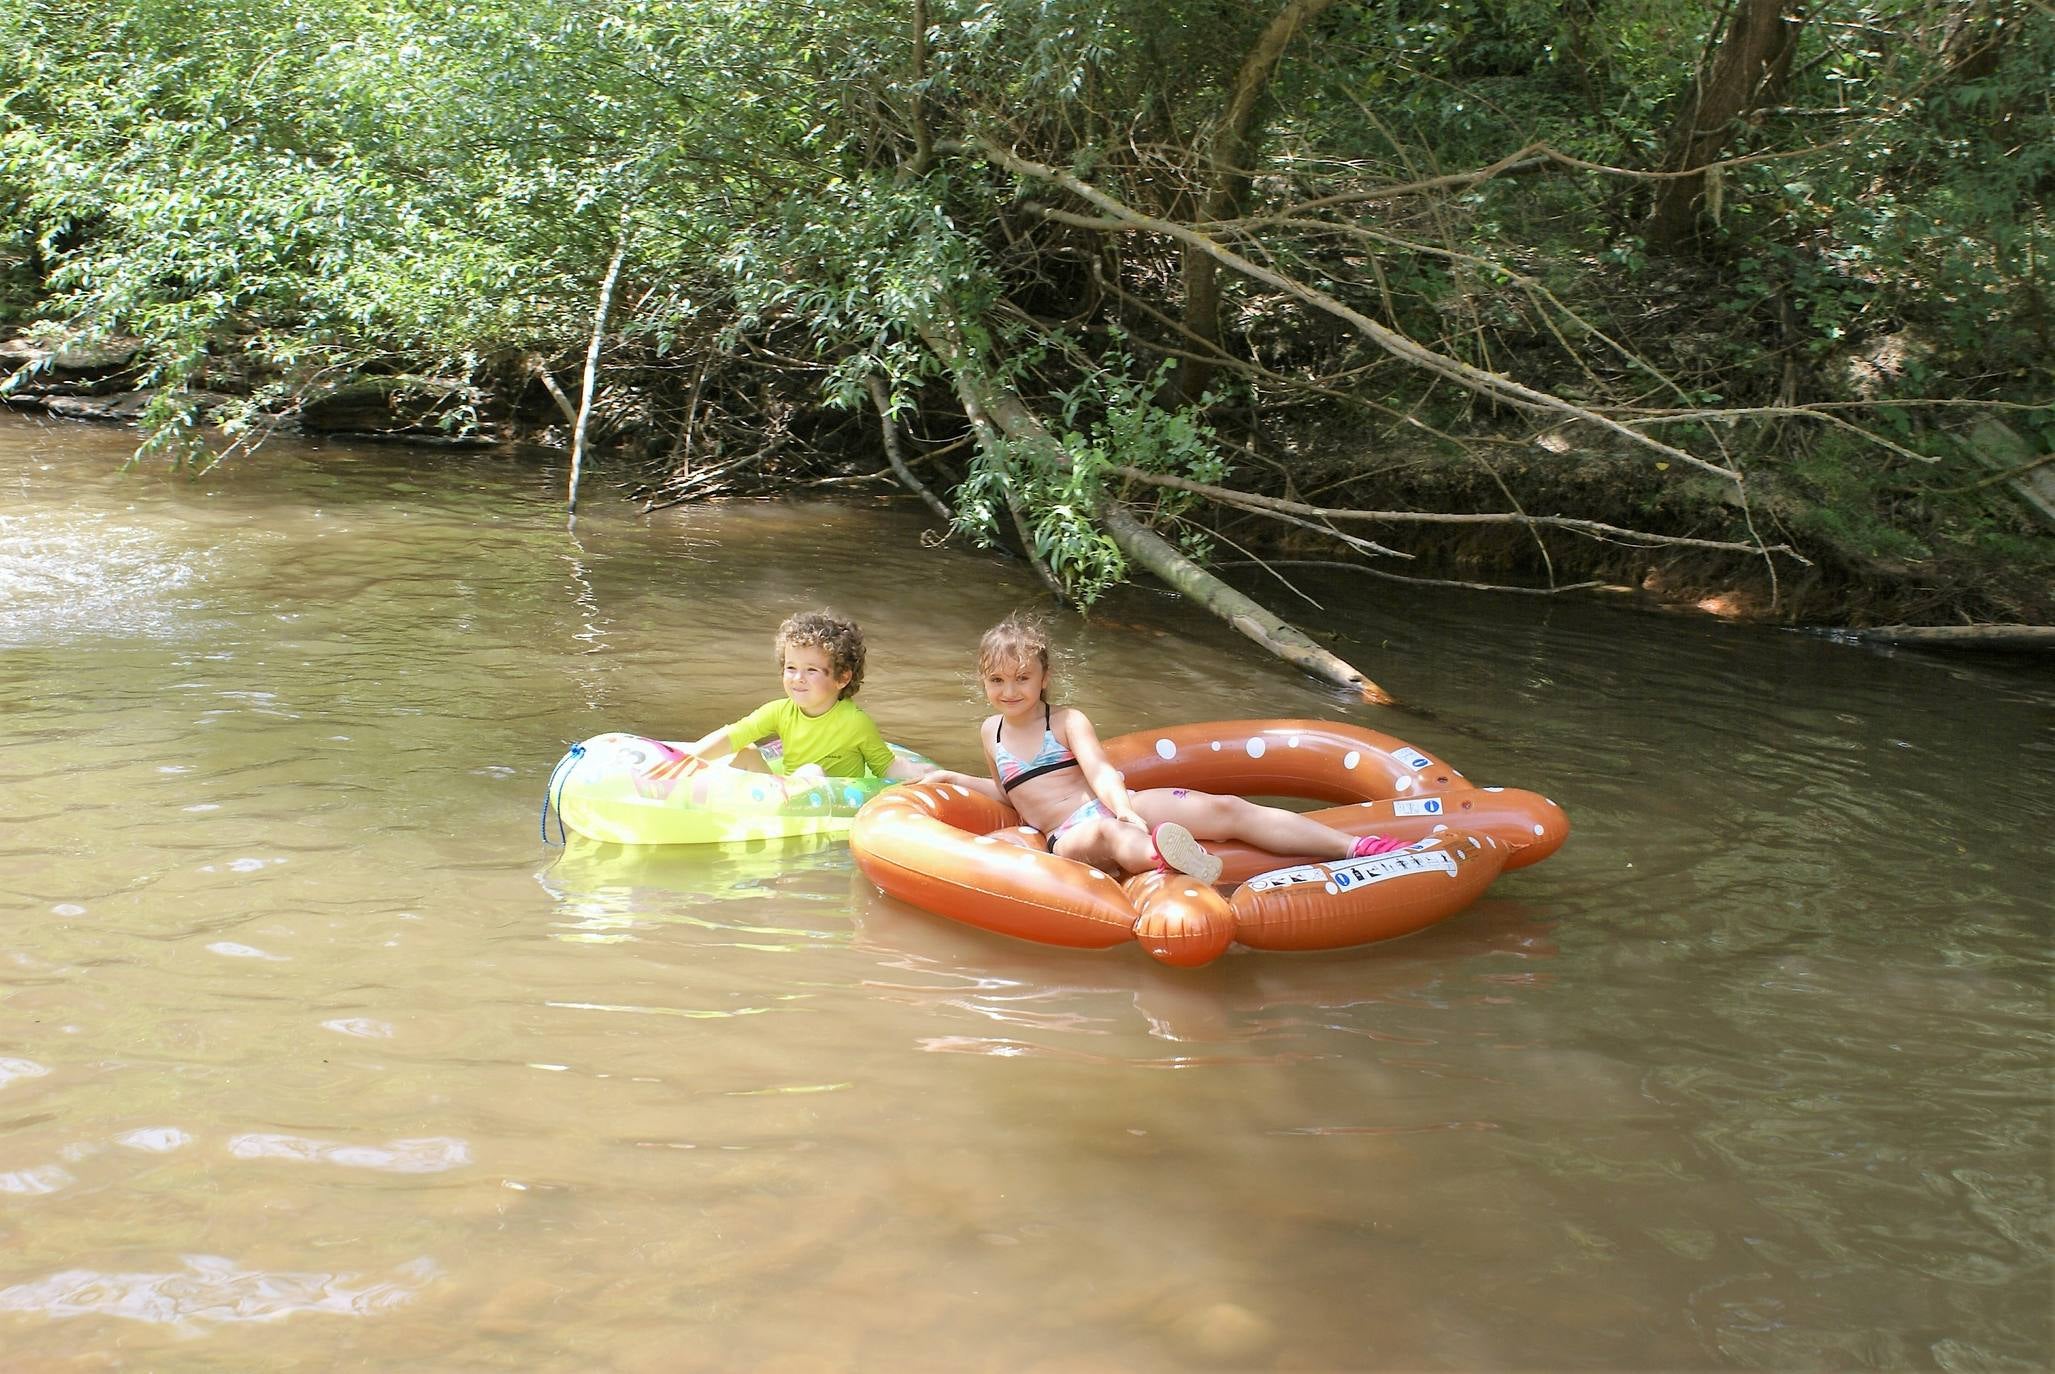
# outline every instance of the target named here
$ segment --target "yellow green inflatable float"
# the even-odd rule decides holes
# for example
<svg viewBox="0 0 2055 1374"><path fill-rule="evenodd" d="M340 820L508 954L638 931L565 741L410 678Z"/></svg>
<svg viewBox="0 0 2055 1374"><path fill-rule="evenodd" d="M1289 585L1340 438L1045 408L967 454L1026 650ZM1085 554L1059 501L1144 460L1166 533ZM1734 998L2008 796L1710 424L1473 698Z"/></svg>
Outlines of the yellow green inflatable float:
<svg viewBox="0 0 2055 1374"><path fill-rule="evenodd" d="M731 767L725 759L703 761L686 754L677 743L611 731L572 745L553 770L543 808L543 837L549 839L549 811L556 810L561 828L607 843L634 845L728 844L806 836L845 836L857 809L889 784L883 777L827 777L810 787L788 791L774 744L762 749L775 772L766 774ZM936 766L924 757L893 743L893 754L929 770Z"/></svg>

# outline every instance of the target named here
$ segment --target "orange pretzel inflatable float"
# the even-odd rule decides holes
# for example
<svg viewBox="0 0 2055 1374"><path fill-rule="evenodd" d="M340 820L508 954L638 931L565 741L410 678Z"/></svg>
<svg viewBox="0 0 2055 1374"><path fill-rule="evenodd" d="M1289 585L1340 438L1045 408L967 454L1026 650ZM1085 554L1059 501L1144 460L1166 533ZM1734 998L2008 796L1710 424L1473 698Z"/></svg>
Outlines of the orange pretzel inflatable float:
<svg viewBox="0 0 2055 1374"><path fill-rule="evenodd" d="M1041 835L1004 804L952 783L893 787L865 804L854 820L849 840L859 868L883 892L931 912L1001 933L1061 946L1104 949L1133 938L1161 962L1186 968L1209 963L1234 943L1266 951L1340 948L1403 935L1452 916L1470 905L1503 869L1528 866L1552 854L1569 835L1568 817L1555 803L1529 791L1474 787L1443 760L1387 735L1342 724L1309 720L1240 720L1185 725L1109 738L1103 747L1131 791L1170 786L1249 796L1292 796L1347 804L1309 813L1318 821L1352 834L1386 834L1411 842L1404 849L1368 858L1326 862L1273 855L1236 843L1207 844L1224 861L1221 883L1234 886L1230 897L1179 873L1148 873L1120 882L1093 867L1046 852Z"/></svg>

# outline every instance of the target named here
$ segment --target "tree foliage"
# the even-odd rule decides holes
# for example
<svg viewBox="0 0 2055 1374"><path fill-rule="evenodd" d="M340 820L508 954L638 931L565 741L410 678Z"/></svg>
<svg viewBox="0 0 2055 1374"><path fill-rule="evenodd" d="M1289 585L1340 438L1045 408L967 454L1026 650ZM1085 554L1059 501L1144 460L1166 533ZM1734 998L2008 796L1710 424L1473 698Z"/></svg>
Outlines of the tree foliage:
<svg viewBox="0 0 2055 1374"><path fill-rule="evenodd" d="M1221 427L1272 453L1291 417L1346 413L1371 437L1507 438L1554 418L1411 361L1197 249L1115 219L988 151L1059 170L1139 215L1178 224L1461 367L1509 377L1755 476L1826 448L1895 482L1949 448L1953 400L2044 402L2049 389L2055 26L2035 0L1829 0L1789 12L1766 0L1269 0L702 0L284 4L284 0L0 0L0 227L12 309L54 338L139 337L159 390L150 442L189 454L202 401L227 391L231 433L351 375L424 371L501 389L583 353L594 294L621 242L630 244L602 374L626 392L669 378L651 423L690 433L744 391L737 368L774 365L821 406L859 407L883 375L903 419L948 408L950 372L967 366L1032 403L1065 439L1053 453L990 439L948 468L965 528L1029 545L1082 602L1124 573L1097 517L1113 465L1221 480ZM1719 56L1750 19L1789 41L1721 104ZM1517 473L1473 446L1501 493ZM1709 405L1749 411L1709 425ZM2046 407L2014 419L2055 428Z"/></svg>

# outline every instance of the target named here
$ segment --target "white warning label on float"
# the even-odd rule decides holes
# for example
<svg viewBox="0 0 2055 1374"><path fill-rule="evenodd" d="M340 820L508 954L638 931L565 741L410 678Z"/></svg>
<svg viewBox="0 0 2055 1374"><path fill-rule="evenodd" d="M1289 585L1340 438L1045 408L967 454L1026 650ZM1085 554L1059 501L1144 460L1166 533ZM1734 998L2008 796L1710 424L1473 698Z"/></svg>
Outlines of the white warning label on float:
<svg viewBox="0 0 2055 1374"><path fill-rule="evenodd" d="M1327 878L1326 870L1316 866L1300 866L1292 868L1269 871L1250 879L1244 886L1251 891L1272 890L1305 883L1324 883Z"/></svg>
<svg viewBox="0 0 2055 1374"><path fill-rule="evenodd" d="M1459 866L1454 855L1441 848L1422 852L1404 851L1327 866L1304 866L1270 871L1250 879L1244 886L1253 892L1279 889L1305 883L1331 884L1336 890L1348 890L1415 873L1438 872L1454 877Z"/></svg>
<svg viewBox="0 0 2055 1374"><path fill-rule="evenodd" d="M1458 872L1455 856L1441 848L1424 852L1402 851L1330 867L1330 880L1341 891L1419 872L1440 872L1452 877Z"/></svg>
<svg viewBox="0 0 2055 1374"><path fill-rule="evenodd" d="M1397 800L1393 806L1393 815L1398 817L1413 816L1436 816L1444 813L1444 804L1441 798L1422 798L1410 800Z"/></svg>

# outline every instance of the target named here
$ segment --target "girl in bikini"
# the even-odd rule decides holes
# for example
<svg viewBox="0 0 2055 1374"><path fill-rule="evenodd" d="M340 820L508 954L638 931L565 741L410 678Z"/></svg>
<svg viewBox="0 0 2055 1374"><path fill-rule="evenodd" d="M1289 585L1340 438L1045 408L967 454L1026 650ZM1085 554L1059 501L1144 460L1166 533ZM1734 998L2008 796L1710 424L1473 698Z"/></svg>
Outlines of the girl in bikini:
<svg viewBox="0 0 2055 1374"><path fill-rule="evenodd" d="M928 774L920 781L957 783L1011 805L1031 825L1042 831L1049 851L1117 875L1162 868L1179 870L1209 884L1217 880L1222 862L1203 847L1203 840L1240 840L1279 855L1332 859L1367 856L1402 847L1402 842L1382 836L1355 837L1290 811L1183 788L1148 789L1131 795L1105 754L1090 720L1078 709L1052 707L1046 698L1050 659L1047 639L1038 627L1016 614L986 633L980 644L979 673L986 698L995 711L978 732L992 776L980 778L944 770Z"/></svg>

